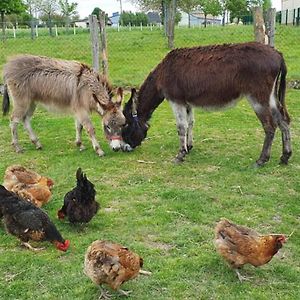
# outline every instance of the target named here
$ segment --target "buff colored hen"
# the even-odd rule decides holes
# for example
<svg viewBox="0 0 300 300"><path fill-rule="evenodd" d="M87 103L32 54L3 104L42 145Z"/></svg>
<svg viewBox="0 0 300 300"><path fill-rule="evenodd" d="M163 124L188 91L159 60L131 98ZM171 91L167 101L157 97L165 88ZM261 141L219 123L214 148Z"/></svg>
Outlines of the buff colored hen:
<svg viewBox="0 0 300 300"><path fill-rule="evenodd" d="M32 203L38 207L40 207L44 204L48 203L52 195L51 190L54 184L53 180L47 177L39 175L39 174L22 166L18 165L14 165L7 168L5 172L4 180L3 184L7 190L15 193L24 199Z"/></svg>

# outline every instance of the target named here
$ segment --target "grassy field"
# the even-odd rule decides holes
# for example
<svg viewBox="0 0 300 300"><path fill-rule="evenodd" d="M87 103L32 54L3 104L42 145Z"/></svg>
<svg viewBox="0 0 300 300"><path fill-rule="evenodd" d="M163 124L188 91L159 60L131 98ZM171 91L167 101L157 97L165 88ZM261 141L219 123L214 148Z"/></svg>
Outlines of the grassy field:
<svg viewBox="0 0 300 300"><path fill-rule="evenodd" d="M22 154L15 154L10 144L9 117L0 117L0 176L10 164L22 164L50 177L55 181L52 200L44 207L64 237L71 240L71 248L67 253L58 252L51 244L43 243L47 249L37 254L21 248L17 239L5 233L4 227L0 224L0 299L81 299L85 300L98 299L100 291L83 273L83 256L89 244L96 239L108 239L124 244L144 257L144 269L154 272L151 277L140 277L123 285L123 289L132 291L130 299L144 300L161 299L299 299L300 258L300 209L299 200L300 188L299 177L300 91L288 90L286 102L292 118L291 130L294 153L288 166L278 166L281 149L281 138L278 131L274 142L271 160L265 167L258 169L252 167L260 152L263 139L263 131L253 111L245 101L240 102L235 108L222 112L209 113L198 110L195 116L196 120L194 149L183 165L174 165L171 161L178 149L178 140L173 115L166 101L154 112L147 140L132 153L113 153L104 140L99 117L93 117L98 137L106 153L106 157L100 158L95 155L86 134L83 138L88 150L80 153L74 145L75 131L72 117L49 114L40 108L33 119L33 126L45 148L41 151L36 151L20 125L20 141L25 150ZM242 274L253 278L241 284L235 275L216 252L213 245L214 227L220 217L226 217L238 223L247 225L263 233L278 232L289 234L295 230L289 241L270 263L260 268L245 266ZM145 32L131 31L126 36L116 32L110 32L110 76L114 84L124 86L139 85L150 70L168 52L160 32ZM56 212L62 204L64 195L75 185L75 174L78 167L82 168L97 188L97 199L102 204L98 215L85 227L71 225L56 219ZM0 44L0 70L7 56L17 53L33 53L78 60L90 63L90 51L87 35L76 38L69 36L50 39L44 37L33 42L27 39L8 40L5 45ZM300 77L299 46L289 51L283 48L292 80ZM205 39L199 36L199 44L215 43L217 35L222 36L221 42L244 38L240 35L218 33L213 27ZM193 31L180 31L176 44L180 46L196 44L197 29ZM251 39L251 29L243 33L246 39ZM122 299L115 293L112 299Z"/></svg>

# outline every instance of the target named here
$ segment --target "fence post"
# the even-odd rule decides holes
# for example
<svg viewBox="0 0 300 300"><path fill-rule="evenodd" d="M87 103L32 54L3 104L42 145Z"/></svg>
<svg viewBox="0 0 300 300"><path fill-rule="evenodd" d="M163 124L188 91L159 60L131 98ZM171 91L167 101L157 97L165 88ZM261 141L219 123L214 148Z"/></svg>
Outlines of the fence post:
<svg viewBox="0 0 300 300"><path fill-rule="evenodd" d="M267 10L267 14L266 18L267 18L266 22L267 28L268 44L272 47L276 46L275 45L275 33L276 15L276 10L275 8L271 8Z"/></svg>
<svg viewBox="0 0 300 300"><path fill-rule="evenodd" d="M73 30L73 34L76 35L76 26L74 22Z"/></svg>
<svg viewBox="0 0 300 300"><path fill-rule="evenodd" d="M106 32L105 21L105 13L102 13L99 15L100 19L100 35L101 41L102 65L103 74L107 76L108 76L108 65L107 46Z"/></svg>
<svg viewBox="0 0 300 300"><path fill-rule="evenodd" d="M263 18L263 14L262 7L255 7L254 6L253 11L254 29L255 41L266 44L265 35L265 27Z"/></svg>
<svg viewBox="0 0 300 300"><path fill-rule="evenodd" d="M143 29L143 25L141 21L140 26L141 32Z"/></svg>
<svg viewBox="0 0 300 300"><path fill-rule="evenodd" d="M173 49L174 47L174 35L175 23L176 5L176 0L171 0L168 5L168 15L167 26L168 30L167 31L168 45L169 49Z"/></svg>
<svg viewBox="0 0 300 300"><path fill-rule="evenodd" d="M56 23L55 25L55 35L57 38L58 35L58 31Z"/></svg>
<svg viewBox="0 0 300 300"><path fill-rule="evenodd" d="M36 25L35 28L35 34L37 38L39 36L38 31L38 25Z"/></svg>
<svg viewBox="0 0 300 300"><path fill-rule="evenodd" d="M13 26L13 37L16 38L16 28L17 27Z"/></svg>
<svg viewBox="0 0 300 300"><path fill-rule="evenodd" d="M98 33L99 33L97 21L97 17L94 15L89 15L89 20L90 34L91 40L92 56L93 68L95 72L99 72L99 37Z"/></svg>

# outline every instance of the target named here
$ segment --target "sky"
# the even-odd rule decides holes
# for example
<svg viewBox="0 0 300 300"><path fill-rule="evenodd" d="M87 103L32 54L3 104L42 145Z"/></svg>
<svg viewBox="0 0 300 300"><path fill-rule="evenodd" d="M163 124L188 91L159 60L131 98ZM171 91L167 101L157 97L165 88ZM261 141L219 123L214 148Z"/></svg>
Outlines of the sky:
<svg viewBox="0 0 300 300"><path fill-rule="evenodd" d="M87 16L91 14L91 13L95 7L98 7L104 11L109 15L107 16L112 16L113 11L114 12L119 12L120 10L120 1L118 0L73 0L68 2L76 2L78 3L77 10L81 18L87 17ZM122 4L122 7L123 11L131 11L135 12L139 9L133 5L129 0L121 0Z"/></svg>
<svg viewBox="0 0 300 300"><path fill-rule="evenodd" d="M78 4L77 10L81 18L87 17L92 12L95 7L98 7L106 12L111 17L113 12L119 12L120 10L120 0L75 0L70 2L77 2ZM134 12L138 10L138 7L134 6L129 0L121 0L122 2L122 7L123 11L132 11ZM278 10L282 9L281 8L281 0L272 0L273 6Z"/></svg>

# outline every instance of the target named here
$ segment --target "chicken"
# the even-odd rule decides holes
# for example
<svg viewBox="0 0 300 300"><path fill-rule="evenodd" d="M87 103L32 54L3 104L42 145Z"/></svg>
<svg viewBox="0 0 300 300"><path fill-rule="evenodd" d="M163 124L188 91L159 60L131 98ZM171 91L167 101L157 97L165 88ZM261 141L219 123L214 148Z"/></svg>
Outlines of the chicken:
<svg viewBox="0 0 300 300"><path fill-rule="evenodd" d="M114 290L119 290L123 295L127 295L129 293L119 289L122 283L123 283L138 276L138 274L150 275L152 273L141 270L143 263L143 259L138 255L132 252L122 245L107 241L95 240L88 248L85 255L84 270L85 274L97 285L106 284L110 286ZM105 298L106 293L102 291L101 297Z"/></svg>
<svg viewBox="0 0 300 300"><path fill-rule="evenodd" d="M48 203L52 195L51 190L53 186L53 180L47 177L39 175L35 172L24 167L19 165L14 165L7 168L5 172L4 180L3 184L7 190L11 191L17 194L22 198L32 203L38 207L40 207L44 204Z"/></svg>
<svg viewBox="0 0 300 300"><path fill-rule="evenodd" d="M67 193L64 198L64 203L62 207L57 214L59 219L63 219L66 215L71 223L88 223L93 217L97 212L99 208L99 203L95 201L96 192L92 183L87 179L86 175L82 171L79 167L76 173L77 183L76 187Z"/></svg>
<svg viewBox="0 0 300 300"><path fill-rule="evenodd" d="M4 186L0 185L0 212L3 216L3 219L7 232L18 237L22 241L23 245L32 250L42 250L40 249L34 248L29 244L29 240L38 241L48 241L54 244L58 250L65 251L68 249L70 243L69 240L64 240L59 232L44 211L10 191L6 190Z"/></svg>
<svg viewBox="0 0 300 300"><path fill-rule="evenodd" d="M283 234L276 234L262 235L249 228L237 225L225 219L221 219L216 226L215 231L215 241L216 249L220 254L236 272L240 281L247 279L240 274L238 269L246 264L250 264L256 267L263 265L269 262L272 258L279 250L287 240Z"/></svg>

